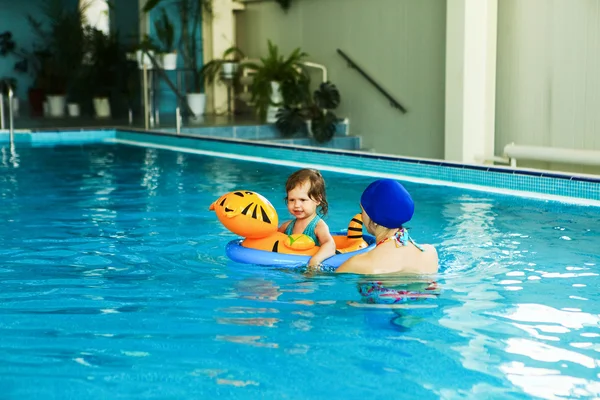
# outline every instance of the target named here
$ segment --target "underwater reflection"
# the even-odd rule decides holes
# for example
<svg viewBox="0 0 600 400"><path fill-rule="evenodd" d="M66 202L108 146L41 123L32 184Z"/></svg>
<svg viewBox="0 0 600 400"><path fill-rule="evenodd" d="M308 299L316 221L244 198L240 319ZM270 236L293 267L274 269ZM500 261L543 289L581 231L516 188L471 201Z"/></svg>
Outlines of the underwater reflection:
<svg viewBox="0 0 600 400"><path fill-rule="evenodd" d="M385 277L377 280L368 279L359 281L357 285L359 293L362 298L362 302L369 304L393 305L405 303L412 300L427 299L434 299L438 297L440 293L440 288L437 282L428 279L422 280L417 280L405 277Z"/></svg>

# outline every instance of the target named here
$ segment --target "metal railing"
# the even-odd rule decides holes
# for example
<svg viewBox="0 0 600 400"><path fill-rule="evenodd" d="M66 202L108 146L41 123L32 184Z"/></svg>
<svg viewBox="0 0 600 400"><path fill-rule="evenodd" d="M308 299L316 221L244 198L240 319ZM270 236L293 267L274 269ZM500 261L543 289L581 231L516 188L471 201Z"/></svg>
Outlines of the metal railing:
<svg viewBox="0 0 600 400"><path fill-rule="evenodd" d="M403 113L407 112L406 108L400 104L400 103L369 75L360 67L345 53L341 49L337 49L338 54L347 61L349 66L355 69L368 81L380 92L390 101L390 105L398 109Z"/></svg>
<svg viewBox="0 0 600 400"><path fill-rule="evenodd" d="M8 108L9 114L8 112L9 131L10 143L12 144L14 140L14 124L13 101L13 90L8 82L3 82L4 86L8 89ZM0 129L3 130L5 129L4 100L4 95L0 90Z"/></svg>

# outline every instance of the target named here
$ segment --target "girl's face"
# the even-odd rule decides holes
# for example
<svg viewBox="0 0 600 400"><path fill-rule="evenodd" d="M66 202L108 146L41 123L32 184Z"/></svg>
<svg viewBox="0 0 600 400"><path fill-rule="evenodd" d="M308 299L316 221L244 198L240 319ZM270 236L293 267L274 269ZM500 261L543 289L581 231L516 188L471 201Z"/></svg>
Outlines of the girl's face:
<svg viewBox="0 0 600 400"><path fill-rule="evenodd" d="M310 182L306 181L298 185L292 190L287 193L287 207L290 213L297 219L303 219L311 217L316 214L316 210L320 202L315 201L309 197L308 193L310 189Z"/></svg>

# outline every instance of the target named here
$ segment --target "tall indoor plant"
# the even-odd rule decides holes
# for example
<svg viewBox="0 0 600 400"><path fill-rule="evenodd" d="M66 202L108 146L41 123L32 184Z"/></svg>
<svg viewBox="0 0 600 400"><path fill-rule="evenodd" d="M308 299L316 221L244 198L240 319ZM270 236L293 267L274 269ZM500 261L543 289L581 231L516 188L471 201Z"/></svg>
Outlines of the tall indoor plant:
<svg viewBox="0 0 600 400"><path fill-rule="evenodd" d="M236 46L232 46L223 52L221 58L211 60L211 61L203 65L200 71L201 74L208 83L212 83L216 81L218 76L219 77L230 80L237 81L242 69L240 68L241 62L246 57L243 51Z"/></svg>
<svg viewBox="0 0 600 400"><path fill-rule="evenodd" d="M202 16L212 15L212 0L148 0L143 10L147 13L161 5L165 7L175 7L179 17L179 39L178 48L183 60L184 67L186 70L187 99L189 107L196 116L203 115L205 111L206 104L205 85L205 77L201 70L202 50L202 46L200 34L202 27Z"/></svg>
<svg viewBox="0 0 600 400"><path fill-rule="evenodd" d="M63 0L51 0L44 3L41 7L43 19L38 20L29 16L30 25L46 52L41 62L41 69L45 76L45 93L48 100L49 112L51 116L59 117L64 115L66 102L66 97L70 83L77 80L78 75L82 73L82 67L85 44L85 37L84 28L86 24L85 12L90 4L86 2L81 3L76 8L68 7Z"/></svg>
<svg viewBox="0 0 600 400"><path fill-rule="evenodd" d="M175 37L174 26L169 17L164 6L161 10L161 14L159 19L155 20L154 25L157 38L160 44L160 50L162 54L162 67L166 70L173 70L177 68L177 58L178 54L175 47Z"/></svg>
<svg viewBox="0 0 600 400"><path fill-rule="evenodd" d="M243 68L248 68L255 71L251 88L253 102L260 119L273 124L276 120L277 110L285 105L296 104L307 95L301 91L309 87L304 84L310 81L302 63L307 54L297 48L287 57L281 55L277 46L268 40L268 53L266 57L260 58L260 63L247 62L243 64Z"/></svg>
<svg viewBox="0 0 600 400"><path fill-rule="evenodd" d="M120 82L119 77L125 73L123 67L126 63L126 58L125 51L118 39L117 35L112 33L108 34L89 26L87 30L87 35L89 54L89 62L87 79L89 83L92 94L92 99L96 117L101 118L106 118L111 116L111 95L115 94Z"/></svg>

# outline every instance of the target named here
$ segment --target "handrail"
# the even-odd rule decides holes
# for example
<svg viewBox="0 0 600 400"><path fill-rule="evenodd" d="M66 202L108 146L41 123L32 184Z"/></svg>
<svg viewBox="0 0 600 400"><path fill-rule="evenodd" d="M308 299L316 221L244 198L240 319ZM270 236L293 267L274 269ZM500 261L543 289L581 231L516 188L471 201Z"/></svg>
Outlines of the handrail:
<svg viewBox="0 0 600 400"><path fill-rule="evenodd" d="M538 146L522 145L518 145L513 142L504 146L504 153L510 160L511 167L517 167L517 159L571 164L593 166L600 166L600 150L578 149Z"/></svg>
<svg viewBox="0 0 600 400"><path fill-rule="evenodd" d="M0 87L0 130L4 130L5 128L4 109L4 96L2 92L3 87Z"/></svg>
<svg viewBox="0 0 600 400"><path fill-rule="evenodd" d="M9 129L9 133L10 143L12 146L14 139L14 124L13 101L13 90L8 82L4 81L2 85L7 88L8 95L7 97L8 103L8 107ZM0 91L0 129L5 130L4 109L4 94ZM5 88L1 87L0 90L2 90Z"/></svg>
<svg viewBox="0 0 600 400"><path fill-rule="evenodd" d="M407 112L406 108L401 105L397 100L384 89L375 81L346 54L340 49L337 49L338 54L345 59L348 63L350 67L355 69L366 79L380 92L390 101L390 105L398 109L403 113Z"/></svg>
<svg viewBox="0 0 600 400"><path fill-rule="evenodd" d="M13 90L11 86L7 83L6 84L8 87L8 94L9 122L9 130L10 144L13 145L14 141L14 124L13 103Z"/></svg>
<svg viewBox="0 0 600 400"><path fill-rule="evenodd" d="M327 68L323 65L312 62L304 61L306 62L302 62L303 65L314 68L319 69L322 71L322 81L323 83L327 82L328 75Z"/></svg>

